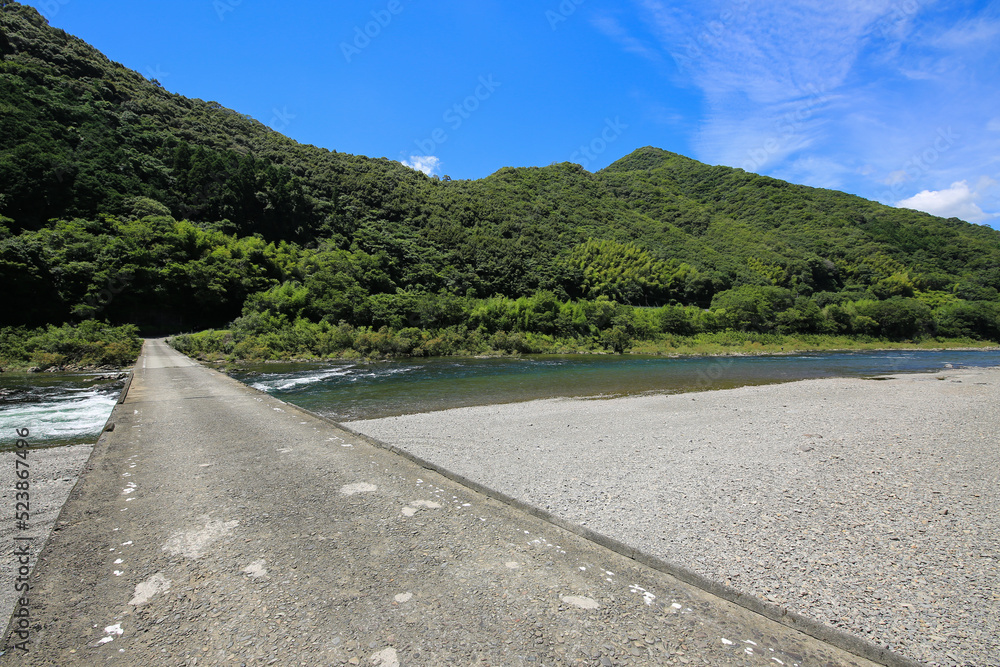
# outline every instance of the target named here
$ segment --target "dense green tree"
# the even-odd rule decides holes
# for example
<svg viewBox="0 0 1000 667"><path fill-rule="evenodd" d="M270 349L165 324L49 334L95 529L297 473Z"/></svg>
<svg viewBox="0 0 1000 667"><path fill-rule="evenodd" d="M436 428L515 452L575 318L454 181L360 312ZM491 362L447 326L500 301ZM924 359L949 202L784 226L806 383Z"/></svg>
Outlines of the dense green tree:
<svg viewBox="0 0 1000 667"><path fill-rule="evenodd" d="M794 301L791 291L783 288L746 285L721 292L714 297L711 305L714 310L724 311L723 319L731 328L744 331L772 331L778 326L778 316L793 306Z"/></svg>

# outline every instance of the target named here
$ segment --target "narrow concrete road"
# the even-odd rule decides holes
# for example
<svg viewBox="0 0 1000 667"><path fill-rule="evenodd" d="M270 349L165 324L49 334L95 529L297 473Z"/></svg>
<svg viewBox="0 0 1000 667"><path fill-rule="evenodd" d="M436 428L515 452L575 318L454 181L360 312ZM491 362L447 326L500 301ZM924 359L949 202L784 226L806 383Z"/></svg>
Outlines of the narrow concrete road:
<svg viewBox="0 0 1000 667"><path fill-rule="evenodd" d="M114 431L103 434L37 565L30 597L31 633L26 652L12 646L21 639L9 635L0 664L35 665L449 665L865 665L872 664L724 601L460 485L302 411L192 362L157 340L149 340L139 360L127 400L113 413Z"/></svg>

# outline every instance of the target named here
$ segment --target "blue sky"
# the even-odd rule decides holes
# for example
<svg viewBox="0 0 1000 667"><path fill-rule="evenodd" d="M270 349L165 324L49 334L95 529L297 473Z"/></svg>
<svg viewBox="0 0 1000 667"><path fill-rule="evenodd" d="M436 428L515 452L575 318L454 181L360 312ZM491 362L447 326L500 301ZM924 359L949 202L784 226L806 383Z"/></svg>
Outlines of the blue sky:
<svg viewBox="0 0 1000 667"><path fill-rule="evenodd" d="M479 179L504 166L540 166L572 160L595 172L641 146L652 145L709 163L728 165L798 183L842 190L870 199L1000 227L1000 2L924 0L788 0L778 3L755 0L544 0L538 1L373 0L261 2L257 0L174 0L170 2L91 0L31 0L52 24L84 39L112 58L182 95L214 101L254 117L299 141L338 151L399 160L433 174Z"/></svg>

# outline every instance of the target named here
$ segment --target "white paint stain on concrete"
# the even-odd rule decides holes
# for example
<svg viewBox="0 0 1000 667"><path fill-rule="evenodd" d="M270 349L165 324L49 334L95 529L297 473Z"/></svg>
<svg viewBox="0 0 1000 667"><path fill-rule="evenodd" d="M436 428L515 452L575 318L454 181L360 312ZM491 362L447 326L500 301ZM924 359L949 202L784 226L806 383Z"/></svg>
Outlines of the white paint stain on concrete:
<svg viewBox="0 0 1000 667"><path fill-rule="evenodd" d="M436 502L424 500L411 501L410 505L414 507L420 508L431 509L439 509L443 506Z"/></svg>
<svg viewBox="0 0 1000 667"><path fill-rule="evenodd" d="M510 569L515 570L520 568L521 566L518 562L514 561L510 561L506 563L505 562L505 566Z"/></svg>
<svg viewBox="0 0 1000 667"><path fill-rule="evenodd" d="M405 603L409 601L413 598L413 594L410 592L406 592L404 593L398 594L394 596L394 600L398 603Z"/></svg>
<svg viewBox="0 0 1000 667"><path fill-rule="evenodd" d="M377 486L369 483L355 483L342 486L339 491L343 495L350 496L363 493L369 493L377 490Z"/></svg>
<svg viewBox="0 0 1000 667"><path fill-rule="evenodd" d="M399 667L400 665L397 652L394 648L387 648L373 655L370 658L375 667Z"/></svg>
<svg viewBox="0 0 1000 667"><path fill-rule="evenodd" d="M630 590L635 593L642 593L644 601L647 606L651 606L653 602L656 598L656 596L645 589L637 585L634 584L630 586Z"/></svg>
<svg viewBox="0 0 1000 667"><path fill-rule="evenodd" d="M728 638L721 638L721 642L725 645L729 646L733 645L733 641L726 639Z"/></svg>
<svg viewBox="0 0 1000 667"><path fill-rule="evenodd" d="M183 555L188 558L197 559L204 555L211 544L231 533L233 529L239 525L239 521L234 520L225 522L218 520L209 520L203 528L179 532L168 539L162 550L174 555Z"/></svg>
<svg viewBox="0 0 1000 667"><path fill-rule="evenodd" d="M120 623L103 628L104 632L107 635L97 642L97 645L102 645L114 641L115 637L123 635L123 630Z"/></svg>
<svg viewBox="0 0 1000 667"><path fill-rule="evenodd" d="M414 516L420 509L439 509L443 506L441 504L433 501L423 500L415 500L410 503L409 506L403 508L401 513L405 516L410 517Z"/></svg>
<svg viewBox="0 0 1000 667"><path fill-rule="evenodd" d="M592 610L597 609L601 606L597 602L591 598L583 596L561 596L561 600L565 603L582 609Z"/></svg>
<svg viewBox="0 0 1000 667"><path fill-rule="evenodd" d="M125 573L124 572L119 570L114 570L113 573L116 576L120 576Z"/></svg>
<svg viewBox="0 0 1000 667"><path fill-rule="evenodd" d="M114 561L114 564L119 564L123 563L123 559L119 558Z"/></svg>
<svg viewBox="0 0 1000 667"><path fill-rule="evenodd" d="M266 562L265 559L258 559L249 564L242 572L253 578L259 578L267 575L267 571L265 567Z"/></svg>
<svg viewBox="0 0 1000 667"><path fill-rule="evenodd" d="M129 601L128 605L138 606L146 603L157 594L168 591L171 585L170 580L166 579L162 573L156 573L147 580L136 585L134 592L134 597Z"/></svg>

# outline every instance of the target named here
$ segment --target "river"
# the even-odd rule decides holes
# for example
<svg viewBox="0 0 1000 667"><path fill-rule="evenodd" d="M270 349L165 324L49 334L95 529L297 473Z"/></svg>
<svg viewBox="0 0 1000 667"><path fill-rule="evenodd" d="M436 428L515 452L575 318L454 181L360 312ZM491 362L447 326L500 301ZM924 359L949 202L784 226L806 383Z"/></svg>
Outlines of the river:
<svg viewBox="0 0 1000 667"><path fill-rule="evenodd" d="M287 401L339 421L376 418L469 406L571 396L599 398L655 392L688 392L828 377L874 377L897 373L930 372L947 368L1000 366L999 350L809 353L770 356L665 358L640 356L582 355L505 358L445 358L380 362L288 363L247 365L229 374L245 383ZM121 390L121 382L95 382L93 374L42 374L4 373L0 375L0 435L0 449L9 449L16 440L15 429L30 428L32 442L41 447L96 442Z"/></svg>
<svg viewBox="0 0 1000 667"><path fill-rule="evenodd" d="M262 364L246 367L230 375L273 396L340 421L376 418L469 406L560 397L607 397L657 392L688 392L829 377L873 377L898 373L931 372L947 368L1000 366L1000 350L953 350L813 353L769 356L667 358L642 356L581 355L510 358L447 358L366 363L330 363Z"/></svg>

